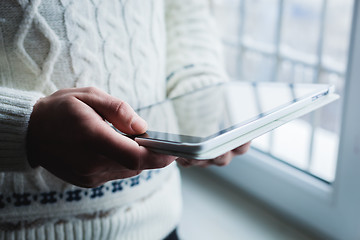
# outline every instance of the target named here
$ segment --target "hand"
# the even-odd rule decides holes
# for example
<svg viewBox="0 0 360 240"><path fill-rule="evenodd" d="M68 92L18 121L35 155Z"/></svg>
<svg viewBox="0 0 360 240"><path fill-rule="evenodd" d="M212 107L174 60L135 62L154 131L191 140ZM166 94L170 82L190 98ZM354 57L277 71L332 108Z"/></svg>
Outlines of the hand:
<svg viewBox="0 0 360 240"><path fill-rule="evenodd" d="M233 157L237 155L241 155L247 152L250 147L251 142L247 142L249 143L244 144L239 147L232 150L214 159L204 160L187 159L183 158L179 158L176 160L180 165L184 167L197 166L206 167L211 165L224 166L228 165L231 161Z"/></svg>
<svg viewBox="0 0 360 240"><path fill-rule="evenodd" d="M162 168L174 161L175 157L168 156L154 153L139 145L131 139L116 132L105 120L111 123L118 129L124 133L132 135L145 133L147 125L133 110L127 103L113 97L98 89L90 87L91 88L66 89L60 90L49 96L41 99L35 104L30 120L28 129L27 142L28 159L31 166L42 166L58 177L70 183L83 187L96 187L110 180L125 178L137 175L144 169Z"/></svg>

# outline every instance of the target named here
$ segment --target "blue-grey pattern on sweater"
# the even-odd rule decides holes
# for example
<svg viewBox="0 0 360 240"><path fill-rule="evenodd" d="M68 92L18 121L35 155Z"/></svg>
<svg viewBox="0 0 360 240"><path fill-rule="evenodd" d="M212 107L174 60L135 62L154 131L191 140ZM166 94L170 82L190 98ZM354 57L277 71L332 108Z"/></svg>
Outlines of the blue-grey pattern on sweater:
<svg viewBox="0 0 360 240"><path fill-rule="evenodd" d="M65 202L78 202L86 198L91 199L95 199L103 197L107 194L115 194L120 192L127 188L133 188L139 185L144 181L149 181L153 176L155 174L159 173L160 170L156 169L157 170L150 170L144 175L138 175L134 177L112 181L104 184L98 187L88 189L82 188L77 188L63 192L52 191L37 193L24 192L22 193L12 193L4 194L0 193L0 211L8 206L21 207L31 206L33 202L34 203L42 204L43 205L56 203L60 201Z"/></svg>

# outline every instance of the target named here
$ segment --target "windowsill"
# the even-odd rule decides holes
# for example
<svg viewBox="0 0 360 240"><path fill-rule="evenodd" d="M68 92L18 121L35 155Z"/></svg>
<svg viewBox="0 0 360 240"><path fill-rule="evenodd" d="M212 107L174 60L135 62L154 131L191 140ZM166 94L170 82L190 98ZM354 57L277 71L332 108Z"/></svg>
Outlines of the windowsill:
<svg viewBox="0 0 360 240"><path fill-rule="evenodd" d="M215 175L205 169L193 168L181 169L182 174L184 206L183 213L183 217L179 227L179 234L182 239L284 239L317 239L312 235L305 231L290 224L288 220L283 219L275 215L272 211L227 182Z"/></svg>
<svg viewBox="0 0 360 240"><path fill-rule="evenodd" d="M300 119L296 119L280 127L272 132L273 147L270 154L272 154L280 159L284 159L289 164L309 172L312 174L329 182L334 182L336 167L339 139L336 133L320 128L316 128L314 132L314 142L311 162L309 162L309 155L310 148L309 141L312 129L310 124ZM270 134L266 134L254 140L251 145L265 152L270 152L269 142Z"/></svg>

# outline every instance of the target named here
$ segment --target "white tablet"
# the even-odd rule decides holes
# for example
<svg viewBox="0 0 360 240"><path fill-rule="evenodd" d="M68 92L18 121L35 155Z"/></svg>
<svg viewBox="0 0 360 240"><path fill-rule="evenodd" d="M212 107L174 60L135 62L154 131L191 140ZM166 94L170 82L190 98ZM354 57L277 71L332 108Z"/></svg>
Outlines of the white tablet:
<svg viewBox="0 0 360 240"><path fill-rule="evenodd" d="M298 84L276 83L251 83L234 81L205 88L137 110L138 114L148 122L148 131L144 134L134 138L139 144L157 152L195 159L211 159L221 155L293 119L303 115L337 99L337 96L333 94L333 86L322 84Z"/></svg>

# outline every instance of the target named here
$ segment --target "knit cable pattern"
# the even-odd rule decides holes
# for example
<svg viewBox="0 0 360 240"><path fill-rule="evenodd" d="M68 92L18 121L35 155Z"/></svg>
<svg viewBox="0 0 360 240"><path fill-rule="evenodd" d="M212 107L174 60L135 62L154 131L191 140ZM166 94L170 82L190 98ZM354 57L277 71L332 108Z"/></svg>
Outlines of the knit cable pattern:
<svg viewBox="0 0 360 240"><path fill-rule="evenodd" d="M95 9L93 4L88 4L84 5L83 1L69 0L60 0L61 3L64 9L64 17L67 37L70 44L70 57L71 65L74 76L74 80L73 87L78 87L93 86L104 82L104 75L102 65L102 56L98 53L100 53L99 45L101 40L99 39L97 30L94 25L94 15ZM86 11L83 11L85 7Z"/></svg>
<svg viewBox="0 0 360 240"><path fill-rule="evenodd" d="M60 52L60 42L57 36L54 32L49 26L44 18L39 14L38 10L41 0L34 0L29 2L23 1L19 1L19 5L20 3L24 9L24 16L22 21L18 29L15 39L15 50L20 60L24 62L32 72L38 76L38 78L43 85L43 89L49 88L55 91L56 87L51 81L51 76L57 57ZM27 52L24 46L24 42L27 35L31 27L36 27L50 43L48 54L40 67Z"/></svg>

